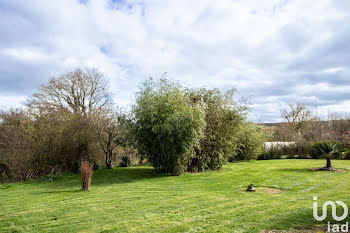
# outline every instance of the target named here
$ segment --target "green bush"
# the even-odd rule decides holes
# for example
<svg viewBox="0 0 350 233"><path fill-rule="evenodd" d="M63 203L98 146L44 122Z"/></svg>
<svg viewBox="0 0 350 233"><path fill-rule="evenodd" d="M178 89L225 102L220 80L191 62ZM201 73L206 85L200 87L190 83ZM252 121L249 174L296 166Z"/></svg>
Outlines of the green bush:
<svg viewBox="0 0 350 233"><path fill-rule="evenodd" d="M272 147L268 149L264 149L263 153L258 157L258 160L279 159L283 158L288 159L307 159L311 158L309 154L310 154L310 150L311 146L309 143L305 143L299 142L294 145L284 145L272 146Z"/></svg>
<svg viewBox="0 0 350 233"><path fill-rule="evenodd" d="M157 172L170 173L174 175L178 175L187 170L190 161L194 154L195 149L199 147L199 141L203 134L203 130L205 125L203 106L193 103L185 96L183 88L178 84L163 79L157 82L150 78L143 86L137 96L136 104L133 109L133 129L139 153L146 156Z"/></svg>
<svg viewBox="0 0 350 233"><path fill-rule="evenodd" d="M313 144L311 148L309 153L312 159L319 159L323 158L323 156L321 152L319 150L320 143L316 143L314 144Z"/></svg>
<svg viewBox="0 0 350 233"><path fill-rule="evenodd" d="M323 158L329 156L333 159L342 159L346 158L346 157L349 152L349 150L346 144L342 143L319 142L318 142L313 145L310 154L312 158L316 158L318 159Z"/></svg>
<svg viewBox="0 0 350 233"><path fill-rule="evenodd" d="M275 153L277 152L273 150L269 150L267 151L263 151L261 155L258 156L257 160L267 160L278 159L282 158L282 154L280 153Z"/></svg>
<svg viewBox="0 0 350 233"><path fill-rule="evenodd" d="M125 155L121 157L120 167L129 167L133 164L132 163L130 156L126 155Z"/></svg>
<svg viewBox="0 0 350 233"><path fill-rule="evenodd" d="M267 137L267 136L262 127L255 125L252 123L245 123L247 124L243 124L239 134L238 143L237 154L234 158L234 160L247 160L256 159L262 154L263 150L263 145L265 141L266 143Z"/></svg>
<svg viewBox="0 0 350 233"><path fill-rule="evenodd" d="M234 90L230 90L223 94L217 89L210 90L203 88L196 90L192 90L187 94L193 104L200 103L204 106L205 114L205 121L206 125L203 136L200 140L200 146L195 155L190 162L189 171L217 170L221 168L223 164L227 162L228 158L236 155L237 147L237 143L239 135L239 128L245 121L244 113L246 109L245 106L239 106L233 99L235 91Z"/></svg>

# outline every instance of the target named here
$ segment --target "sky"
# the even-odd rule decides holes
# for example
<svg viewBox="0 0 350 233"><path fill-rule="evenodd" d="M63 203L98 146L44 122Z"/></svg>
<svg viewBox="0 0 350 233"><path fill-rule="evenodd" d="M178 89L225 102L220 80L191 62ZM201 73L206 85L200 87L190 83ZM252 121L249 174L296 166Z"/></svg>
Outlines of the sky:
<svg viewBox="0 0 350 233"><path fill-rule="evenodd" d="M350 113L350 0L329 1L325 0L312 1L298 0L237 0L233 1L227 0L149 0L145 1L133 0L62 0L58 1L38 0L0 0L0 106L5 108L11 106L23 106L30 95L43 83L54 77L77 68L92 67L99 69L110 82L115 102L122 106L130 106L134 101L138 88L148 77L159 78L163 76L179 81L184 86L195 87L218 88L223 91L233 88L237 89L237 99L244 97L249 99L251 110L249 117L254 122L281 122L281 109L286 108L288 104L303 103L321 113L334 111Z"/></svg>

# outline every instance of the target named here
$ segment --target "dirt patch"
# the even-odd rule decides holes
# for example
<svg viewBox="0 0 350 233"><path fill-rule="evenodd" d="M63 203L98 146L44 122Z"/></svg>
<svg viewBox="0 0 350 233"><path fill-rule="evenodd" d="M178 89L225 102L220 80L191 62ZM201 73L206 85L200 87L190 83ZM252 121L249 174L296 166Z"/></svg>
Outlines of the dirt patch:
<svg viewBox="0 0 350 233"><path fill-rule="evenodd" d="M345 172L348 170L343 169L329 170L324 170L321 168L309 168L309 170L316 171L332 172Z"/></svg>
<svg viewBox="0 0 350 233"><path fill-rule="evenodd" d="M256 191L254 192L271 193L280 193L283 191L280 189L265 187L256 187ZM246 188L242 188L239 190L243 191L246 191Z"/></svg>
<svg viewBox="0 0 350 233"><path fill-rule="evenodd" d="M257 190L262 192L269 193L278 193L282 192L282 190L274 188L260 187L262 188L258 188Z"/></svg>

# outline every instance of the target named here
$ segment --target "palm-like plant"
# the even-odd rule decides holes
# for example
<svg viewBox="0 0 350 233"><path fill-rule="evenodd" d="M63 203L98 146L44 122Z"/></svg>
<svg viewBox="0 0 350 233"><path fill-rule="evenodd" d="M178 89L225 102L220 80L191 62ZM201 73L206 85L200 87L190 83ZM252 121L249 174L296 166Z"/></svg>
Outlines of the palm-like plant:
<svg viewBox="0 0 350 233"><path fill-rule="evenodd" d="M331 159L335 154L339 154L340 153L338 149L338 144L334 144L326 142L322 142L316 145L318 146L316 147L320 154L326 158L327 160L326 166L325 169L327 170L331 170L332 168L331 163Z"/></svg>

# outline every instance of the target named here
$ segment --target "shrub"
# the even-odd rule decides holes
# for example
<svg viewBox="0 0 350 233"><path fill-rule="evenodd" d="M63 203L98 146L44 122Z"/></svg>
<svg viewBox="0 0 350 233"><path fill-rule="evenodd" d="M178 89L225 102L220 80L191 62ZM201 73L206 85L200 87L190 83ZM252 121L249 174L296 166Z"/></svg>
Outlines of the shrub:
<svg viewBox="0 0 350 233"><path fill-rule="evenodd" d="M139 155L139 159L138 164L141 165L147 164L148 161L147 160L144 155Z"/></svg>
<svg viewBox="0 0 350 233"><path fill-rule="evenodd" d="M91 178L92 178L93 170L93 164L87 161L83 161L81 164L80 168L82 183L82 189L83 191L87 191L90 190Z"/></svg>
<svg viewBox="0 0 350 233"><path fill-rule="evenodd" d="M267 136L263 129L259 126L255 125L252 123L247 123L242 125L239 136L238 141L237 155L234 158L234 160L247 160L256 159L262 154L263 150L263 145L265 141L266 143L267 137Z"/></svg>
<svg viewBox="0 0 350 233"><path fill-rule="evenodd" d="M203 108L198 104L191 103L185 95L183 88L179 85L164 79L156 82L151 79L143 84L143 86L137 96L136 104L133 109L134 121L133 129L139 153L145 155L156 171L164 173L170 173L174 175L178 175L187 170L189 162L194 153L195 148L199 147L199 141L205 125Z"/></svg>
<svg viewBox="0 0 350 233"><path fill-rule="evenodd" d="M244 115L245 107L239 105L233 100L235 90L230 90L225 93L221 93L218 89L209 90L204 88L200 88L202 89L189 91L188 96L191 102L195 104L199 103L204 106L205 116L205 121L206 125L204 130L204 134L200 141L200 147L196 151L195 156L191 159L188 170L191 171L216 170L221 168L224 163L226 163L229 157L236 154L238 134L240 126L244 121Z"/></svg>
<svg viewBox="0 0 350 233"><path fill-rule="evenodd" d="M308 159L310 158L309 154L310 148L310 144L308 143L299 142L293 145L279 145L264 149L262 154L258 157L258 160L277 159L285 158L288 159Z"/></svg>
<svg viewBox="0 0 350 233"><path fill-rule="evenodd" d="M274 153L274 151L272 150L268 150L270 151L263 151L261 155L258 156L257 160L268 160L275 159L279 159L283 156L279 153Z"/></svg>
<svg viewBox="0 0 350 233"><path fill-rule="evenodd" d="M320 143L317 143L313 144L311 148L309 153L312 159L319 159L323 158L323 156L319 149Z"/></svg>
<svg viewBox="0 0 350 233"><path fill-rule="evenodd" d="M130 167L132 163L131 160L130 156L126 155L125 155L121 157L122 160L120 164L121 167Z"/></svg>
<svg viewBox="0 0 350 233"><path fill-rule="evenodd" d="M10 180L11 178L10 170L9 170L8 166L2 163L0 163L0 182L6 182Z"/></svg>

